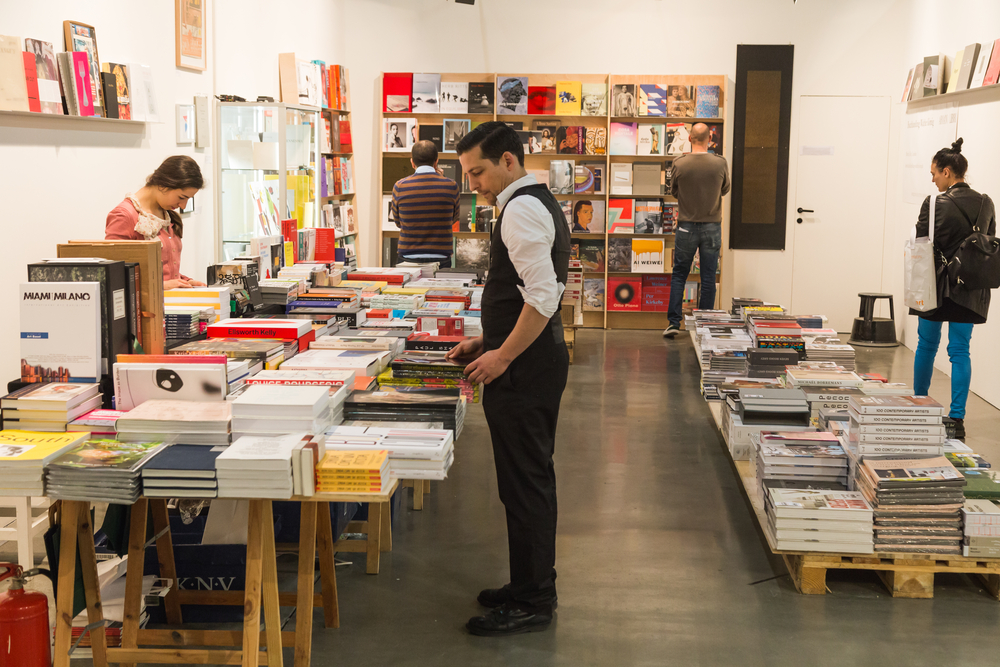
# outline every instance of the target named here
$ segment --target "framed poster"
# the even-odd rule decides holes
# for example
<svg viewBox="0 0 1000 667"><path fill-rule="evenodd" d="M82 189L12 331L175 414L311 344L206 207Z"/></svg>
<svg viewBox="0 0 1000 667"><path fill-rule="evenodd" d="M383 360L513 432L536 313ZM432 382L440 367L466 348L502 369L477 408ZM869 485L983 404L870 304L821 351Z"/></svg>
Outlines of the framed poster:
<svg viewBox="0 0 1000 667"><path fill-rule="evenodd" d="M204 28L205 8L206 0L175 0L176 14L176 67L200 71L206 70L206 36Z"/></svg>
<svg viewBox="0 0 1000 667"><path fill-rule="evenodd" d="M194 143L195 137L195 110L193 104L176 104L176 144L190 144Z"/></svg>
<svg viewBox="0 0 1000 667"><path fill-rule="evenodd" d="M100 80L101 69L97 50L96 29L92 26L76 21L67 20L63 22L64 28L65 47L67 51L77 51L86 53L90 70L91 92L91 98L94 102L94 116L102 116L104 107Z"/></svg>

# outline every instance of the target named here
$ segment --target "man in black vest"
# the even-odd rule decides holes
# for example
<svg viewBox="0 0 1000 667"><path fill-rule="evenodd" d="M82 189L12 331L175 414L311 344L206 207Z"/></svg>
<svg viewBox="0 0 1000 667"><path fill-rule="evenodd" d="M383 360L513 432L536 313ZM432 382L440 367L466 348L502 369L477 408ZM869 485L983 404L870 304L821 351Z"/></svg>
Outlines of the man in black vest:
<svg viewBox="0 0 1000 667"><path fill-rule="evenodd" d="M491 233L489 272L482 299L482 337L462 342L448 354L450 358L473 358L466 371L471 381L484 383L483 406L491 432L500 498L506 507L509 553L510 582L501 588L482 590L477 599L492 610L485 616L471 618L467 626L472 635L501 636L542 630L549 626L556 601L555 545L557 508L553 453L560 400L567 381L569 360L561 323L560 304L567 278L571 236L562 209L548 189L525 171L522 144L515 131L502 122L487 122L474 129L456 145L459 159L473 189L502 210Z"/></svg>

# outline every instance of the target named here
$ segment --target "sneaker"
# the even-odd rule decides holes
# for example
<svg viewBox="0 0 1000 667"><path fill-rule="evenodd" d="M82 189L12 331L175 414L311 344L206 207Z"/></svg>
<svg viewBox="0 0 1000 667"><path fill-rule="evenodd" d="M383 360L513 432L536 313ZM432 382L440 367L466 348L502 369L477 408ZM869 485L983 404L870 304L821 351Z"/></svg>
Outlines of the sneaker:
<svg viewBox="0 0 1000 667"><path fill-rule="evenodd" d="M671 323L663 332L663 337L668 338L673 338L677 336L681 331L679 326Z"/></svg>
<svg viewBox="0 0 1000 667"><path fill-rule="evenodd" d="M966 438L966 433L964 423L964 418L953 418L955 434L954 433L954 438L963 442L965 442Z"/></svg>

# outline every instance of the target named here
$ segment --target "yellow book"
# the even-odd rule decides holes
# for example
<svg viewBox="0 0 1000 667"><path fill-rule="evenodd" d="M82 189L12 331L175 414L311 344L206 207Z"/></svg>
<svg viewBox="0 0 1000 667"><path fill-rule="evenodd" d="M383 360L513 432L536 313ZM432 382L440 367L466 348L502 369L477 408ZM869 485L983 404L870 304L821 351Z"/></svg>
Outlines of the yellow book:
<svg viewBox="0 0 1000 667"><path fill-rule="evenodd" d="M317 472L320 476L324 473L338 473L343 474L347 472L380 474L388 464L388 450L380 450L358 451L349 450L347 451L329 451L317 467Z"/></svg>
<svg viewBox="0 0 1000 667"><path fill-rule="evenodd" d="M284 246L285 266L289 267L295 264L295 259L294 246L292 241L284 241Z"/></svg>
<svg viewBox="0 0 1000 667"><path fill-rule="evenodd" d="M382 294L393 295L405 295L409 296L418 295L425 295L430 288L404 287L387 287L382 289Z"/></svg>
<svg viewBox="0 0 1000 667"><path fill-rule="evenodd" d="M341 280L338 286L347 288L358 289L367 292L371 292L380 293L387 288L388 283L383 281L370 281L348 280Z"/></svg>
<svg viewBox="0 0 1000 667"><path fill-rule="evenodd" d="M560 116L576 116L581 115L582 84L578 81L556 81L556 94L555 115Z"/></svg>
<svg viewBox="0 0 1000 667"><path fill-rule="evenodd" d="M374 482L379 483L382 478L380 474L331 474L327 472L320 472L316 477L324 483L337 483L344 482L353 483L360 482L367 483Z"/></svg>
<svg viewBox="0 0 1000 667"><path fill-rule="evenodd" d="M956 55L953 61L953 67L947 83L947 88L945 92L949 93L955 91L959 79L964 57L964 49L961 49Z"/></svg>
<svg viewBox="0 0 1000 667"><path fill-rule="evenodd" d="M87 439L91 435L87 432L38 432L7 429L0 431L0 468L27 466L43 466Z"/></svg>

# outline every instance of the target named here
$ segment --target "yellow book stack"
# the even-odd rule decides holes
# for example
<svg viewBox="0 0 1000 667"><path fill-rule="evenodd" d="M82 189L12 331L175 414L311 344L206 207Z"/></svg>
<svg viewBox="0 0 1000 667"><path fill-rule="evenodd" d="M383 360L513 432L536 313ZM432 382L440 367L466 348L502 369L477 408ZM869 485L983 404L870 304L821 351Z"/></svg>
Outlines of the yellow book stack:
<svg viewBox="0 0 1000 667"><path fill-rule="evenodd" d="M379 493L388 487L388 474L389 462L387 449L375 451L329 451L317 466L317 493Z"/></svg>

